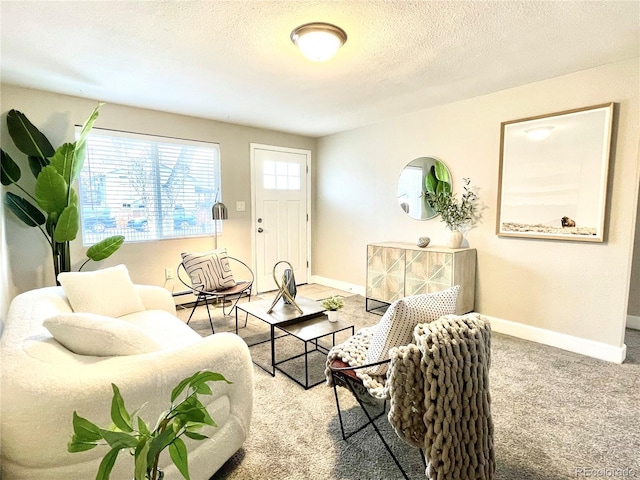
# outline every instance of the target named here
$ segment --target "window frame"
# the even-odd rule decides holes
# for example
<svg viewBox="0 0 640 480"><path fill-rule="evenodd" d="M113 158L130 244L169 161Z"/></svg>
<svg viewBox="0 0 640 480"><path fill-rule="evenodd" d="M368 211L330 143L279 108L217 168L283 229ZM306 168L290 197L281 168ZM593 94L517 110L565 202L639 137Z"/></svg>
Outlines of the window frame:
<svg viewBox="0 0 640 480"><path fill-rule="evenodd" d="M208 237L222 232L222 222L218 220L216 226L211 216L211 208L216 201L221 201L221 159L220 144L216 142L190 139L94 127L86 138L86 153L83 168L77 182L78 206L81 219L79 232L83 246L89 246L109 236L121 234L125 236L125 243L140 243L179 239ZM138 184L153 175L150 185L141 189L149 188L152 192L140 194L130 177L131 172L145 172L139 176ZM171 192L170 181L174 174L183 185L175 192ZM127 148L126 153L118 155L116 142L120 137L123 141L122 148ZM100 229L93 230L96 215L102 215ZM82 127L75 126L76 139ZM114 157L111 163L103 161L109 157ZM131 154L136 148L140 149L135 156ZM139 168L131 165L138 161ZM124 175L120 170L129 169Z"/></svg>

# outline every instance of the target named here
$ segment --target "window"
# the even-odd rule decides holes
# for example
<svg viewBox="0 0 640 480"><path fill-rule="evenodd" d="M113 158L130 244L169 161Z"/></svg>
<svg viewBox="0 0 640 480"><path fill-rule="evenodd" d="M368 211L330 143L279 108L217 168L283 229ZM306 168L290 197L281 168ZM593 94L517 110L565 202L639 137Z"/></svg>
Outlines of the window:
<svg viewBox="0 0 640 480"><path fill-rule="evenodd" d="M85 162L79 180L79 194L83 245L91 245L109 236L122 234L127 242L139 242L170 238L212 235L215 227L210 213L219 187L220 170L219 144L120 132L93 128L86 140L86 153ZM218 233L222 230L218 224Z"/></svg>
<svg viewBox="0 0 640 480"><path fill-rule="evenodd" d="M271 161L268 160L263 162L263 188L271 190L273 189L280 190L300 190L301 186L301 179L300 164L295 162Z"/></svg>

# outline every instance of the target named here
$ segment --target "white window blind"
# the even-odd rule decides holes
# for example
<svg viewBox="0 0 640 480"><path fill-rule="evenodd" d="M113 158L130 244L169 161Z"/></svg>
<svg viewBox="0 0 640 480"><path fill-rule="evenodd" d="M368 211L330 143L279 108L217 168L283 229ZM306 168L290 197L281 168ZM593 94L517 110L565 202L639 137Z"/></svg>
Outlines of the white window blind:
<svg viewBox="0 0 640 480"><path fill-rule="evenodd" d="M218 144L129 133L93 128L86 140L86 154L84 166L79 179L79 194L83 245L91 245L109 236L121 234L125 236L125 242L150 241L169 238L212 235L215 227L210 213L220 184L220 157ZM222 230L219 223L218 234Z"/></svg>

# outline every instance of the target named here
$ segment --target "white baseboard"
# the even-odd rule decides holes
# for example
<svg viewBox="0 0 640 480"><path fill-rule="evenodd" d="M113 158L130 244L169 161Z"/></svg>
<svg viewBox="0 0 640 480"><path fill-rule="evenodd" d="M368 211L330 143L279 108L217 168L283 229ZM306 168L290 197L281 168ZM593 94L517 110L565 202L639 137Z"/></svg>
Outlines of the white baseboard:
<svg viewBox="0 0 640 480"><path fill-rule="evenodd" d="M627 320L626 327L629 328L633 329L640 330L640 317L631 315L627 315Z"/></svg>
<svg viewBox="0 0 640 480"><path fill-rule="evenodd" d="M587 356L619 364L623 362L626 357L626 344L618 347L598 342L540 328L485 315L480 315L484 318L490 321L493 331L551 346Z"/></svg>
<svg viewBox="0 0 640 480"><path fill-rule="evenodd" d="M310 283L313 283L349 292L363 296L365 296L365 287L363 286L340 281L335 280L328 278L316 275L312 275L310 279Z"/></svg>

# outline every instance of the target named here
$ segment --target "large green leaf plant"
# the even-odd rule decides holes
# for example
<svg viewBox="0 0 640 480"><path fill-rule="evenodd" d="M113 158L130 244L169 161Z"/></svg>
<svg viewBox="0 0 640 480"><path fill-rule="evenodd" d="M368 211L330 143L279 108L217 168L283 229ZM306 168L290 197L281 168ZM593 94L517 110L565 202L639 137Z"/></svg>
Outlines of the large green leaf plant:
<svg viewBox="0 0 640 480"><path fill-rule="evenodd" d="M22 176L22 171L18 165L5 151L0 149L1 183L6 186L16 186L27 198L18 195L10 191L6 192L4 202L8 209L27 226L38 228L45 237L50 246L56 279L60 272L67 272L71 270L69 243L76 238L79 228L79 211L77 194L72 186L81 172L85 156L85 139L97 118L101 103L96 107L83 125L79 138L74 143L65 143L55 150L46 136L35 127L22 112L11 109L7 115L7 125L9 134L18 150L26 155L29 168L36 180L32 194L18 183ZM91 246L86 253L88 260L100 261L114 253L124 243L124 237L120 235L107 238Z"/></svg>
<svg viewBox="0 0 640 480"><path fill-rule="evenodd" d="M217 426L199 399L198 395L211 395L212 391L207 382L223 381L230 384L223 375L209 371L200 371L181 381L172 391L170 408L161 414L153 429L135 413L130 414L127 410L117 385L112 384L113 396L111 407L111 425L106 430L73 412L73 427L74 433L67 447L69 452L74 453L89 450L99 445L108 445L110 449L102 460L97 473L96 480L108 480L120 450L129 450L134 458L133 475L134 480L158 480L159 476L158 462L161 452L168 448L170 458L185 479L190 480L186 445L182 439L182 435L195 440L202 440L209 438L197 431L206 425ZM184 391L184 398L177 403Z"/></svg>

